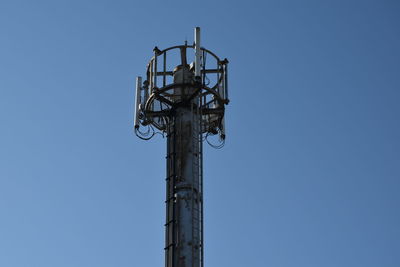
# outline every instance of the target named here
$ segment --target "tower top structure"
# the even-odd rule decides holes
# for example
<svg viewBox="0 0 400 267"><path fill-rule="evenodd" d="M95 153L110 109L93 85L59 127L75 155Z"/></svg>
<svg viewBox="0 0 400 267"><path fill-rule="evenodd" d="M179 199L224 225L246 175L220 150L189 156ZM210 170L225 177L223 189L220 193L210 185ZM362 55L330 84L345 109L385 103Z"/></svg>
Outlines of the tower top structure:
<svg viewBox="0 0 400 267"><path fill-rule="evenodd" d="M143 139L149 139L154 136L156 131L165 133L171 116L176 108L176 107L187 104L195 98L200 98L197 104L201 114L201 132L207 137L210 135L219 135L221 142L224 142L226 134L224 117L225 111L225 105L229 103L228 92L228 61L226 58L222 60L214 53L200 45L200 27L196 27L194 31L195 38L193 45L188 45L186 41L183 45L174 46L161 50L157 46L153 50L153 56L147 65L146 72L146 78L142 83L142 77L137 77L136 86L136 101L134 123L134 129L136 134ZM188 56L192 56L191 62L188 62Z"/></svg>

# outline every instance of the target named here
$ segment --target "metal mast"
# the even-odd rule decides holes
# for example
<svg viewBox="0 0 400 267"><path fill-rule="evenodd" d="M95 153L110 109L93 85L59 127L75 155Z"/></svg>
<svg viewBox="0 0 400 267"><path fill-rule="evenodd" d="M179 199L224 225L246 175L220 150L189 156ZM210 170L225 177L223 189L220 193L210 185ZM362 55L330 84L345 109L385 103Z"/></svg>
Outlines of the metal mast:
<svg viewBox="0 0 400 267"><path fill-rule="evenodd" d="M221 60L212 52L200 46L200 27L195 27L195 45L186 45L176 46L161 50L154 48L154 55L147 67L146 79L142 84L142 78L138 77L136 83L135 132L140 138L147 140L153 137L156 131L166 134L167 142L166 212L165 235L165 267L204 267L203 209L202 143L211 135L219 135L219 140L223 145L225 138L224 115L225 106L228 102L227 91L227 59ZM170 64L167 64L167 54L171 56L171 61L177 61L174 69L169 69ZM191 48L194 53L194 62L188 65L187 58ZM208 54L214 66L210 68L206 59ZM140 129L147 126L145 131Z"/></svg>

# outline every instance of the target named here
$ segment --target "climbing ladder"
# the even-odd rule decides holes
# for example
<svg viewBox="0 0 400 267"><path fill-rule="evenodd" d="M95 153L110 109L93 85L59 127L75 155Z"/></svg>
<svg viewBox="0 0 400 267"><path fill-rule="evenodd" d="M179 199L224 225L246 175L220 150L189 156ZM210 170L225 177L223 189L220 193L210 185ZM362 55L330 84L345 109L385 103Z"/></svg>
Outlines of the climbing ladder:
<svg viewBox="0 0 400 267"><path fill-rule="evenodd" d="M167 157L166 155L167 163L166 192L166 207L165 240L165 267L170 267L174 266L174 259L176 240L176 225L175 192L175 188L176 172L174 163L176 154L175 147L175 143L176 133L174 129L175 122L172 120L168 127L167 138Z"/></svg>

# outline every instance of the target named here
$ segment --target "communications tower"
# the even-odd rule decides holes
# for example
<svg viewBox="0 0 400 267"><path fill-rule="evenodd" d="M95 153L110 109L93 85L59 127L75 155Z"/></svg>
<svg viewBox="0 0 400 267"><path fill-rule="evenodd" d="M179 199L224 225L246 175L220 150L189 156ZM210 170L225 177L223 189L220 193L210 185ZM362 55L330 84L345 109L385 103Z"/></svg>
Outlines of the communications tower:
<svg viewBox="0 0 400 267"><path fill-rule="evenodd" d="M167 48L163 50L154 47L154 54L147 66L146 78L142 83L142 77L137 77L136 84L136 104L134 122L134 129L137 136L145 140L152 138L157 132L167 136L166 202L165 243L165 267L204 267L203 187L202 147L204 139L210 144L208 137L213 136L219 136L219 144L215 147L222 147L225 140L225 125L224 120L225 106L229 102L228 98L227 59L222 60L212 52L200 46L200 27L195 27L195 40L193 45L184 44Z"/></svg>

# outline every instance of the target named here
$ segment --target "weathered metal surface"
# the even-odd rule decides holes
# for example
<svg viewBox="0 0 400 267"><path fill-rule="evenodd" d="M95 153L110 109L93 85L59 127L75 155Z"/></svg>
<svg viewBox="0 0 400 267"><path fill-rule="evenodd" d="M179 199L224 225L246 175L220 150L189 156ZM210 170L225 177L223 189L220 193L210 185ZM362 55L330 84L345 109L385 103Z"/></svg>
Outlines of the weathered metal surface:
<svg viewBox="0 0 400 267"><path fill-rule="evenodd" d="M177 107L171 120L167 136L167 149L168 153L167 158L167 206L166 217L166 267L201 267L201 208L202 194L200 184L201 179L199 170L201 153L200 154L198 107L198 98L193 98L189 104L181 105ZM173 79L178 83L182 84L193 78L193 73L186 67L177 68ZM174 90L181 90L180 97L174 100L178 103L184 103L186 99L195 88L183 87Z"/></svg>

